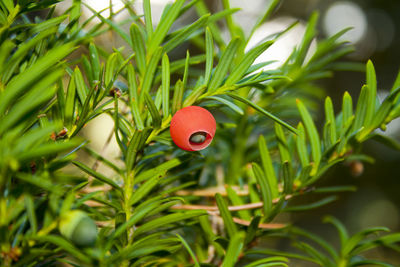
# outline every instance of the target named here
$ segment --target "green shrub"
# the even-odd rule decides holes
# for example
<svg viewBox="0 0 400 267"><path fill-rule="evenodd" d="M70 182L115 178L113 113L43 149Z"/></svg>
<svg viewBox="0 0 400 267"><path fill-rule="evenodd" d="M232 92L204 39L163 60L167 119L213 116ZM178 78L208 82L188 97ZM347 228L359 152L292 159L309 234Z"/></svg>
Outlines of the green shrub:
<svg viewBox="0 0 400 267"><path fill-rule="evenodd" d="M314 83L344 65L336 60L353 51L350 46L338 39L346 30L319 42L315 51L310 51L311 42L316 39L317 12L310 17L302 41L282 66L268 72L261 69L269 63L253 64L255 59L281 37L279 33L249 50L244 50L250 37L234 22L228 0L222 1L225 8L221 12L210 14L204 2L179 0L167 6L157 27L152 27L150 0L144 1L144 16L136 13L127 2L125 8L131 15L124 23L130 25L129 32L123 31L123 25L101 15L93 10L93 16L85 21L79 18L84 4L77 0L62 14L56 15L55 8L60 1L2 0L0 6L0 260L2 266L50 266L61 262L76 266L287 266L291 257L322 266L392 265L365 258L364 252L381 245L399 251L400 233L369 235L390 231L383 227L365 229L351 236L337 219L330 217L323 219L336 227L341 245L339 249L320 237L292 225L274 220L279 214L318 208L335 200L338 192L355 190L350 186L320 187L317 183L329 169L342 162L370 160L360 149L365 140L374 139L398 148L398 144L374 131L400 116L400 75L390 93L380 104L376 99L377 84L373 62L366 63L366 81L353 108L352 96L345 92L341 109L335 112L330 97L325 98L325 118L320 131L312 118L324 92ZM172 115L182 108L191 105L200 105L213 112L217 121L217 130L211 147L199 152L186 152L174 145L168 131ZM113 134L121 152L118 159L110 158L99 149L92 149L81 133L92 119L104 114L109 115L114 121ZM269 237L292 240L298 252L267 249L259 245L259 241ZM110 51L96 44L96 37L110 32L122 39L125 44ZM172 31L171 25L189 9L195 9L200 17L191 24ZM271 16L279 1L273 0L251 32ZM316 202L309 202L300 206L292 203L292 199L299 199L308 194L315 194ZM185 58L174 58L170 52L181 48L182 43L190 45ZM225 43L220 26L225 20L231 40ZM97 17L101 23L89 27L91 21ZM45 14L42 19L34 17L35 11ZM108 168L108 172L99 172L98 165ZM88 158L96 163L88 166Z"/></svg>

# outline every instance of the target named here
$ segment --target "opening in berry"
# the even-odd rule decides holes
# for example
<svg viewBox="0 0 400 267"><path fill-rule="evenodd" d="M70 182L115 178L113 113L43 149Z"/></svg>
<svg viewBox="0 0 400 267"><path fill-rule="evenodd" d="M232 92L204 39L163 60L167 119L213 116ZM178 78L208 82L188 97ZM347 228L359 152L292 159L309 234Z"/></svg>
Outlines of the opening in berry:
<svg viewBox="0 0 400 267"><path fill-rule="evenodd" d="M202 144L207 138L207 133L203 132L195 132L197 133L193 133L190 137L189 140L191 144Z"/></svg>

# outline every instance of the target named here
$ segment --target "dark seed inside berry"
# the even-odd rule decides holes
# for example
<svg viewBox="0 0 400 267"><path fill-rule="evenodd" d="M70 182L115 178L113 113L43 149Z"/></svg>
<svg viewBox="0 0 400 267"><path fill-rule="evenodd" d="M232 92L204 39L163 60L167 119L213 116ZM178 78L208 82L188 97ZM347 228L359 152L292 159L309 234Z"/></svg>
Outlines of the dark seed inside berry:
<svg viewBox="0 0 400 267"><path fill-rule="evenodd" d="M203 143L206 139L207 135L207 133L203 132L197 132L191 135L189 140L190 142L195 144L199 144Z"/></svg>

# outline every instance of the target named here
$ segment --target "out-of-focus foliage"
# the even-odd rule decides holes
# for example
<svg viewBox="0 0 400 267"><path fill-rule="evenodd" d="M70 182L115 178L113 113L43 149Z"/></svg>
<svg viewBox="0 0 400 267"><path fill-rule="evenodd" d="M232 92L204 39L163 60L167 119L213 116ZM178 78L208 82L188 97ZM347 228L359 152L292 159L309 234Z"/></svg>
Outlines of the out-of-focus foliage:
<svg viewBox="0 0 400 267"><path fill-rule="evenodd" d="M332 217L327 219L338 228L342 246L339 252L318 236L274 220L281 212L298 212L320 207L335 200L335 193L355 190L347 186L320 187L316 184L330 168L343 161L372 160L361 152L361 144L371 138L398 148L398 144L375 132L400 115L400 77L389 94L381 104L376 97L377 83L372 62L366 64L366 81L354 106L351 95L344 93L342 110L334 112L331 98L325 98L325 118L321 131L311 117L324 91L315 84L316 80L331 76L333 70L341 67L335 61L353 50L349 45L337 40L346 30L326 40L319 40L316 51L310 51L311 42L316 39L317 12L310 17L303 39L283 65L274 70L262 71L270 62L254 64L254 60L294 25L245 51L249 38L234 21L228 0L222 1L224 8L220 13L210 14L204 1L178 0L166 6L157 28L152 27L150 0L143 1L144 14L137 14L128 1L124 7L130 14L130 32L125 32L120 24L88 7L94 15L84 22L79 20L83 3L75 0L63 15L53 16L57 1L19 1L3 0L0 5L0 263L4 266L25 266L50 265L60 262L78 266L144 266L151 265L174 266L181 264L200 266L232 266L239 264L250 266L287 266L291 257L326 266L390 265L362 258L360 253L378 246L386 246L398 251L399 234L395 233L366 240L367 235L388 229L381 228L368 229L349 237L342 224ZM189 105L200 105L211 110L217 118L217 133L211 147L202 152L185 152L173 145L168 130L172 115L178 110ZM114 120L114 135L121 152L122 167L100 152L90 149L79 135L87 123L101 114L108 114ZM261 237L290 238L306 254L254 249ZM110 52L97 45L94 37L110 31L119 35L126 43ZM174 22L191 8L197 11L198 19L191 24L172 29ZM186 43L197 47L195 56L188 50L184 59L173 58L170 53ZM314 202L293 206L290 200L301 198L304 194L327 195ZM265 13L251 32L271 16L280 1L274 0L266 8ZM74 156L78 149L97 161L92 168ZM231 38L226 44L219 26L221 22L225 22ZM32 11L46 11L45 19L31 18ZM97 170L97 163L108 167L112 174L105 175ZM79 56L67 57L77 48L84 48ZM89 22L97 17L101 23L88 29ZM251 254L276 255L253 259ZM316 242L324 251L314 248L308 241ZM65 167L75 167L75 173L67 172Z"/></svg>

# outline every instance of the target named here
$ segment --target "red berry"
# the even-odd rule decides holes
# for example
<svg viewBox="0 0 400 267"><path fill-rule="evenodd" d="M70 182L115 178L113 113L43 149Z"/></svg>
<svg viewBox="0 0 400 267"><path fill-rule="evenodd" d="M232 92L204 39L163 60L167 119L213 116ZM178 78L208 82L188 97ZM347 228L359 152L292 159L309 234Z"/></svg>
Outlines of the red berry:
<svg viewBox="0 0 400 267"><path fill-rule="evenodd" d="M214 136L216 129L216 122L213 116L210 112L203 108L198 106L188 106L176 112L172 118L170 128L170 132L172 139L177 146L184 150L189 151L196 151L201 150L207 147L211 142Z"/></svg>

